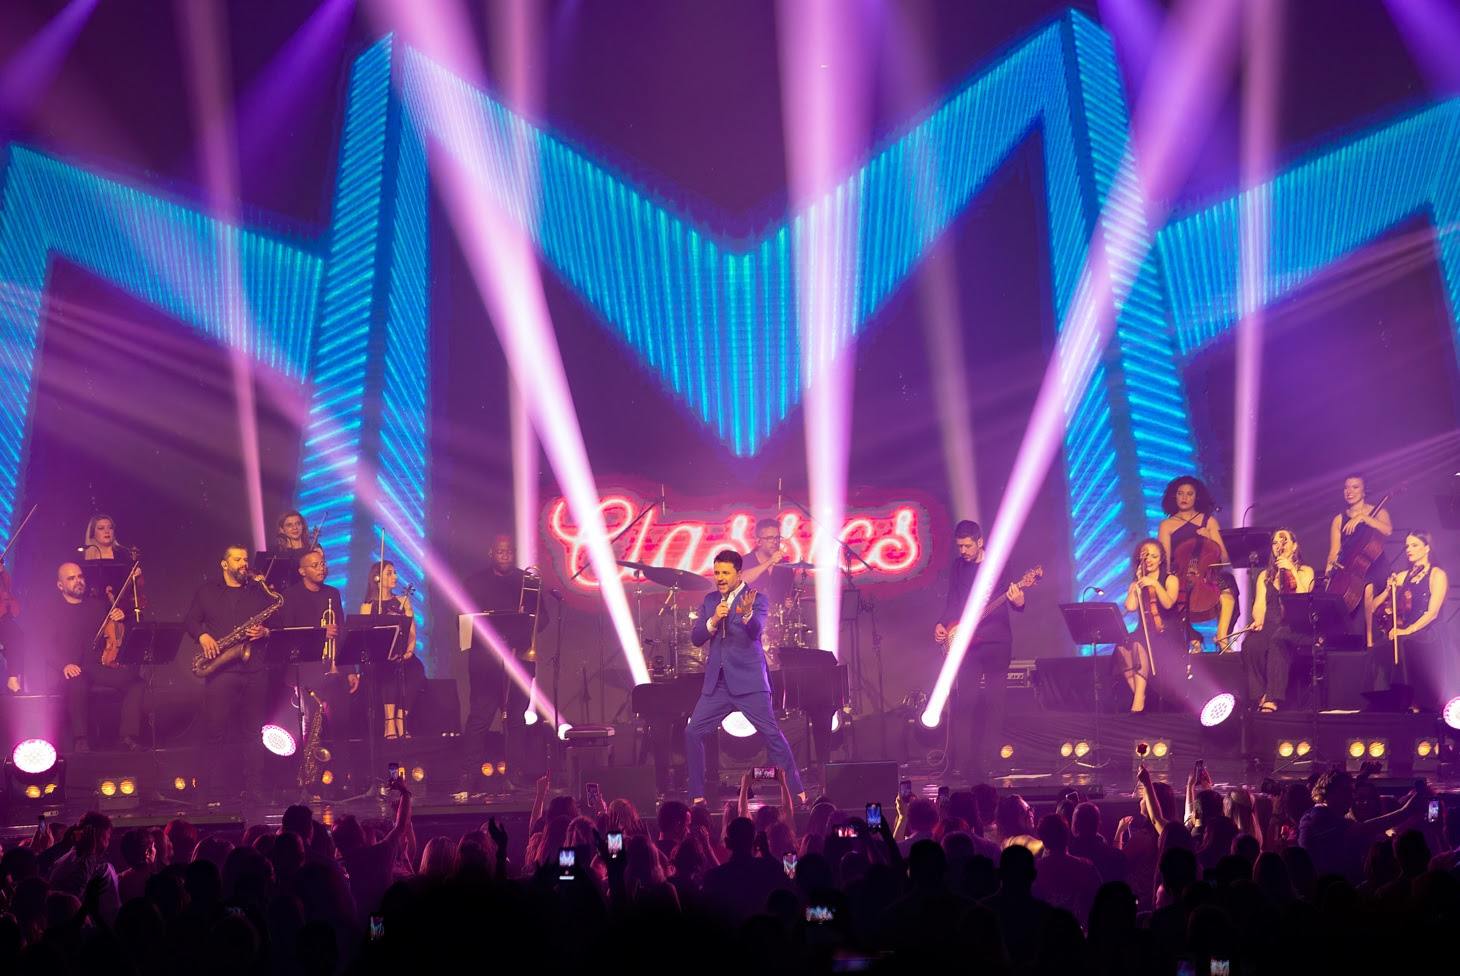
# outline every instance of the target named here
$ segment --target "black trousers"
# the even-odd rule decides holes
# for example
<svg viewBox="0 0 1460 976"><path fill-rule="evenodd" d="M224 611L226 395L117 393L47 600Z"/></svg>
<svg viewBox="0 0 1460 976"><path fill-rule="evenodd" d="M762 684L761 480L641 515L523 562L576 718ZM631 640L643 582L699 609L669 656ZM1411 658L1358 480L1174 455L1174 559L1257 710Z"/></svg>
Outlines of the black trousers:
<svg viewBox="0 0 1460 976"><path fill-rule="evenodd" d="M1291 663L1296 643L1293 632L1283 624L1270 628L1249 632L1244 639L1242 646L1242 658L1248 678L1249 699L1255 703L1264 696L1275 702L1285 703L1291 678Z"/></svg>
<svg viewBox="0 0 1460 976"><path fill-rule="evenodd" d="M241 767L245 789L257 790L264 750L260 737L260 729L269 719L269 672L265 669L243 670L236 667L223 670L206 679L204 692L205 740L212 754L204 756L203 769L217 769L220 775L207 777L209 792L215 795L224 790L233 774ZM225 747L235 747L231 753L225 753ZM231 754L235 761L226 761L226 756Z"/></svg>
<svg viewBox="0 0 1460 976"><path fill-rule="evenodd" d="M1007 675L1012 656L1012 644L980 643L969 648L960 667L950 712L950 739L952 764L966 775L978 774L993 762L1003 729L1007 695Z"/></svg>
<svg viewBox="0 0 1460 976"><path fill-rule="evenodd" d="M91 693L95 689L104 688L116 691L121 698L120 736L135 739L140 737L143 693L145 686L134 668L111 668L96 664L88 664L77 677L62 680L68 708L70 728L73 739L87 737Z"/></svg>
<svg viewBox="0 0 1460 976"><path fill-rule="evenodd" d="M528 704L528 696L508 675L501 661L489 652L473 648L467 651L470 688L468 716L463 731L464 748L463 771L468 773L476 769L488 758L488 746L490 729L499 714L503 715L503 758L513 770L523 764L527 757L527 725L524 717ZM536 663L518 659L517 663L529 678L535 677Z"/></svg>

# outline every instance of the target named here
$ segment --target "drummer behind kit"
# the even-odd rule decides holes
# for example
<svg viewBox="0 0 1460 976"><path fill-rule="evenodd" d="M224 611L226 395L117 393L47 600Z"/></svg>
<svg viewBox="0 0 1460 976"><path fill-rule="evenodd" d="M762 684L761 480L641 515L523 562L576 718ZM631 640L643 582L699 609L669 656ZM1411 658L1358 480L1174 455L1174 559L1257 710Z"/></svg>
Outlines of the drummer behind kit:
<svg viewBox="0 0 1460 976"><path fill-rule="evenodd" d="M699 616L698 600L693 607L681 609L677 604L677 596L681 591L697 594L713 586L713 581L685 570L620 560L618 565L634 571L635 615L639 638L649 660L651 676L668 679L677 674L704 674L709 647L694 647L688 636ZM799 586L793 586L789 606L783 603L771 608L763 638L768 668L773 671L779 668L779 653L782 648L815 648L814 628L807 622ZM654 616L651 636L645 626L644 582L669 588ZM784 567L801 572L814 568L809 562L786 563Z"/></svg>

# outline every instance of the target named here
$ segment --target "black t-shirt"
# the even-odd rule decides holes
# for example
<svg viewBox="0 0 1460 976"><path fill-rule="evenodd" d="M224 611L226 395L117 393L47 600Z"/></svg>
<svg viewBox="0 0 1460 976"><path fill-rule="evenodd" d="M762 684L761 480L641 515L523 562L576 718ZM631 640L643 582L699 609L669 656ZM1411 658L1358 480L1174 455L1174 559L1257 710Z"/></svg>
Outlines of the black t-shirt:
<svg viewBox="0 0 1460 976"><path fill-rule="evenodd" d="M345 618L341 597L338 589L323 583L319 590L312 590L301 582L284 591L284 602L277 614L269 620L270 625L278 627L320 627L327 607L333 607L336 624L343 629Z"/></svg>
<svg viewBox="0 0 1460 976"><path fill-rule="evenodd" d="M53 598L48 598L40 609L40 632L31 645L43 648L47 663L59 669L69 664L75 664L83 668L100 665L103 644L95 639L108 611L108 605L99 600L87 597L77 604L69 603L57 592Z"/></svg>
<svg viewBox="0 0 1460 976"><path fill-rule="evenodd" d="M516 612L520 608L523 597L524 571L514 567L500 574L491 567L473 575L464 582L464 587L473 609L479 612L496 611ZM541 603L547 594L540 589L536 594L529 592L526 598L529 605L523 609L527 612L537 612L536 629L540 632L546 625L548 617L545 606L535 607L534 602Z"/></svg>

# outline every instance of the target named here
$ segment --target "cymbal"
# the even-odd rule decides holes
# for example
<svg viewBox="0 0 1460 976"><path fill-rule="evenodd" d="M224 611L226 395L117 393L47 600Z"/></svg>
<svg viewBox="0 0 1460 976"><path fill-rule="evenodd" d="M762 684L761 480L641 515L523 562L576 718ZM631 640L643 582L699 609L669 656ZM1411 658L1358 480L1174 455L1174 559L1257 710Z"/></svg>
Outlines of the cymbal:
<svg viewBox="0 0 1460 976"><path fill-rule="evenodd" d="M713 581L687 571L635 562L619 560L618 565L635 571L651 582L667 587L676 587L682 590L708 589L713 585Z"/></svg>
<svg viewBox="0 0 1460 976"><path fill-rule="evenodd" d="M817 567L813 564L808 562L801 561L797 562L783 564L785 568L796 570L813 570Z"/></svg>

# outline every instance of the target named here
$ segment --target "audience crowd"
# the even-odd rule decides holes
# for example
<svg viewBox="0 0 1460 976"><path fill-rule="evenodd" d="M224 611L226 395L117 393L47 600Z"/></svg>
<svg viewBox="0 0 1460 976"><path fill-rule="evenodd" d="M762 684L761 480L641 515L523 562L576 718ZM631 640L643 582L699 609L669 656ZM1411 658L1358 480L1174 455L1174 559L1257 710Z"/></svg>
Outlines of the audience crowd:
<svg viewBox="0 0 1460 976"><path fill-rule="evenodd" d="M130 828L114 839L110 818L92 811L74 825L46 824L0 858L0 973L297 974L436 972L450 966L510 964L541 972L772 972L908 971L945 962L972 973L1111 974L1370 972L1443 957L1443 939L1460 928L1460 815L1422 787L1396 801L1379 796L1367 767L1357 777L1335 768L1298 783L1219 793L1198 764L1181 795L1141 769L1135 785L1139 811L1111 825L1073 790L1042 810L987 783L937 798L904 798L880 825L842 797L821 797L800 811L783 781L744 783L740 796L718 811L668 800L647 820L623 798L589 810L539 780L527 838L511 838L495 818L456 839L437 836L418 846L408 789L393 783L394 822L337 817L326 827L304 806L289 807L278 827L251 826L238 844L179 819L162 828Z"/></svg>

